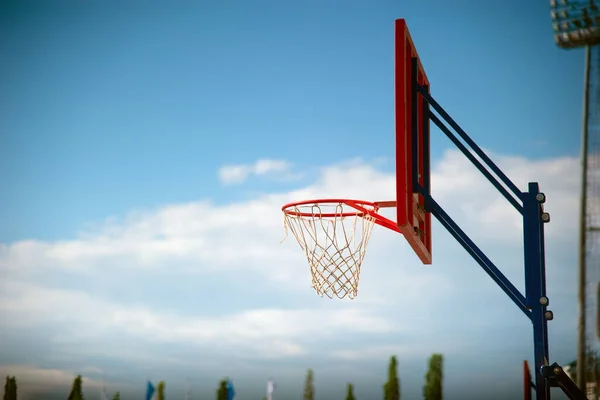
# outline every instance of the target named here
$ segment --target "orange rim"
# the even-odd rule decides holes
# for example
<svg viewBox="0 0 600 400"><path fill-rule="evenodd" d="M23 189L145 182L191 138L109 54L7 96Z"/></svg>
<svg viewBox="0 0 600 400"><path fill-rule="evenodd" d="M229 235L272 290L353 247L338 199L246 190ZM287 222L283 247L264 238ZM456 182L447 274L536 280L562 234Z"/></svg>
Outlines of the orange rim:
<svg viewBox="0 0 600 400"><path fill-rule="evenodd" d="M327 218L340 217L347 217L359 215L364 215L366 213L373 216L377 214L379 207L375 202L361 200L345 199L315 199L289 203L282 207L282 211L287 215L305 217L311 217L318 214L321 217ZM323 205L329 205L332 204L344 204L354 208L357 212L329 213L319 213L301 212L295 208L302 206L312 205L316 206Z"/></svg>

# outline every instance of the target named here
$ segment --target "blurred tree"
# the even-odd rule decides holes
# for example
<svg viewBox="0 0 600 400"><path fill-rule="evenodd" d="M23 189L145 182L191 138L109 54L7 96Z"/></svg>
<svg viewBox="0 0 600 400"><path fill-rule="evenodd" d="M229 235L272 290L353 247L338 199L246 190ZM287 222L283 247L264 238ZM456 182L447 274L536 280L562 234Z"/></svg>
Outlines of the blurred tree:
<svg viewBox="0 0 600 400"><path fill-rule="evenodd" d="M116 392L113 397L113 400L120 400L120 392Z"/></svg>
<svg viewBox="0 0 600 400"><path fill-rule="evenodd" d="M17 400L17 386L16 377L13 376L10 380L11 385L10 386L10 392L9 400Z"/></svg>
<svg viewBox="0 0 600 400"><path fill-rule="evenodd" d="M157 386L157 400L165 400L164 390L166 385L164 381L160 381Z"/></svg>
<svg viewBox="0 0 600 400"><path fill-rule="evenodd" d="M4 395L3 399L6 400L17 400L17 389L16 378L7 376L4 391Z"/></svg>
<svg viewBox="0 0 600 400"><path fill-rule="evenodd" d="M9 398L10 394L10 390L11 380L9 376L6 376L6 380L4 389L4 393L3 400L10 400Z"/></svg>
<svg viewBox="0 0 600 400"><path fill-rule="evenodd" d="M349 383L348 382L347 391L346 400L356 400L356 399L353 392L353 384Z"/></svg>
<svg viewBox="0 0 600 400"><path fill-rule="evenodd" d="M220 381L219 387L216 393L216 400L227 400L227 381L228 380L224 379Z"/></svg>
<svg viewBox="0 0 600 400"><path fill-rule="evenodd" d="M400 384L397 371L397 360L395 356L391 356L389 365L388 370L388 380L384 386L384 400L400 400Z"/></svg>
<svg viewBox="0 0 600 400"><path fill-rule="evenodd" d="M74 380L73 384L72 389L69 395L68 400L84 400L84 398L82 390L82 379L81 375L78 375Z"/></svg>
<svg viewBox="0 0 600 400"><path fill-rule="evenodd" d="M430 359L428 371L425 377L425 384L423 388L423 395L425 400L443 400L443 354L433 354Z"/></svg>
<svg viewBox="0 0 600 400"><path fill-rule="evenodd" d="M305 383L303 400L314 400L314 380L313 371L312 369L308 369Z"/></svg>

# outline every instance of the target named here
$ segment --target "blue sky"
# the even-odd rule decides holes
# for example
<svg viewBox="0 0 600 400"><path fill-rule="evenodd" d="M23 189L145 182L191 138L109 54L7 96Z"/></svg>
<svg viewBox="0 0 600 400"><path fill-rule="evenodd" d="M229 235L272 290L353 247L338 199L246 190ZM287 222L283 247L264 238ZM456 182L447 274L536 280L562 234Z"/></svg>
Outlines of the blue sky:
<svg viewBox="0 0 600 400"><path fill-rule="evenodd" d="M379 393L389 355L398 354L405 396L419 396L427 355L438 350L447 355L447 399L477 397L488 383L505 399L520 391L520 361L532 355L529 327L521 314L436 223L433 267L421 267L401 237L379 230L373 237L363 271L360 296L352 303L323 301L310 291L303 254L291 240L278 245L284 233L279 208L287 200L331 194L381 199L393 192L393 19L405 17L431 83L432 94L481 146L488 150L522 189L529 180L540 180L554 221L548 228L548 282L556 319L552 324L552 355L560 362L572 361L575 348L575 225L583 62L581 50L561 51L553 44L548 5L508 1L372 1L306 1L300 2L246 1L161 4L157 2L2 2L0 8L0 154L3 188L0 205L0 267L3 271L0 338L13 346L0 350L5 369L30 376L29 391L59 390L42 377L83 372L92 388L102 382L126 392L142 391L144 379L166 379L174 397L181 393L188 375L199 393L211 393L220 376L231 375L239 385L239 400L259 397L269 375L279 383L281 397L299 392L306 367L315 368L318 392L341 396L346 381L352 381L363 398ZM438 133L432 139L434 195L520 285L522 281L519 221L498 198L481 196L490 188ZM514 372L502 382L494 382L495 362ZM480 383L466 391L466 378L475 375Z"/></svg>

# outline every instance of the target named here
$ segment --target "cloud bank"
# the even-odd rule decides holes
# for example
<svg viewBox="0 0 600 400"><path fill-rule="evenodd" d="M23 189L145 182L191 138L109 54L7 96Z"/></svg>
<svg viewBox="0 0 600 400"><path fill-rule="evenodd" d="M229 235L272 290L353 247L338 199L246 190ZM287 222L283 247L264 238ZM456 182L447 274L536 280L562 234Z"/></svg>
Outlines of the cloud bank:
<svg viewBox="0 0 600 400"><path fill-rule="evenodd" d="M9 345L0 350L3 373L22 376L23 390L37 391L63 380L45 377L87 371L93 388L101 381L125 385L128 380L158 379L192 373L216 380L224 374L267 377L275 375L284 393L287 387L293 394L304 369L311 366L324 374L340 362L345 364L344 380L359 378L366 365L384 365L389 355L396 354L402 364L415 365L422 377L425 360L431 352L444 352L450 363L467 362L470 368L492 375L498 362L513 366L531 356L531 330L523 315L435 221L433 266L423 267L401 236L376 226L363 265L358 298L352 301L332 301L316 297L311 289L306 260L292 237L280 244L284 234L281 205L292 200L339 196L372 200L393 200L395 177L382 166L362 160L353 160L323 167L314 181L287 193L265 193L243 202L222 205L207 199L150 210L136 210L118 220L108 220L72 239L49 242L33 239L0 244L0 340ZM510 156L495 156L496 160L522 190L530 180L538 180L548 199L546 210L553 216L547 228L548 288L555 317L551 324L553 357L566 357L573 352L575 317L575 250L579 160L572 158L533 160ZM521 218L458 152L448 151L432 170L432 188L435 198L519 288L523 287ZM219 172L224 183L239 183L251 175L290 171L287 162L262 160L251 166L226 167ZM252 398L253 379L239 378L239 399ZM408 393L420 393L420 380L404 385ZM498 357L496 364L477 355L484 351ZM460 374L449 372L448 379L460 380Z"/></svg>

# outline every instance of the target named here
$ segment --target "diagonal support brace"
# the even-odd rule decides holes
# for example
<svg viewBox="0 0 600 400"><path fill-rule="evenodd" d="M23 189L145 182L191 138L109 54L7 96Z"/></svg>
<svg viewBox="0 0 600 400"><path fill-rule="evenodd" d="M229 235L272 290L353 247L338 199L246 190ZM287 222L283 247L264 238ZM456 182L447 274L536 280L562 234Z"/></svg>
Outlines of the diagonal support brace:
<svg viewBox="0 0 600 400"><path fill-rule="evenodd" d="M570 379L559 364L553 363L552 365L546 366L542 366L540 373L546 379L550 386L556 387L560 387L570 400L587 400L585 393Z"/></svg>
<svg viewBox="0 0 600 400"><path fill-rule="evenodd" d="M431 210L432 213L448 231L463 247L484 270L498 285L530 320L532 319L532 312L527 308L526 300L524 296L479 248L430 195L424 195L427 209ZM419 192L424 194L423 188L418 187Z"/></svg>

